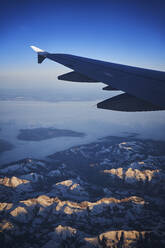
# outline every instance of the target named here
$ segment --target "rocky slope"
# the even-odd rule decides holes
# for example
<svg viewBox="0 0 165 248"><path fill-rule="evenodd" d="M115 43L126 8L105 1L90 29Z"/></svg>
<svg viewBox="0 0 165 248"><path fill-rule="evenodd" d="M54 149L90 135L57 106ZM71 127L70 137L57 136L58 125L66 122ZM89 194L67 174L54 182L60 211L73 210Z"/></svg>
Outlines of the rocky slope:
<svg viewBox="0 0 165 248"><path fill-rule="evenodd" d="M48 161L43 161L27 159L6 165L0 167L0 239L1 247L84 247L165 247L165 216L164 212L165 176L165 153L163 148L165 144L161 142L146 141L136 140L132 138L121 138L109 137L96 143L74 147L62 152L59 152L51 156Z"/></svg>

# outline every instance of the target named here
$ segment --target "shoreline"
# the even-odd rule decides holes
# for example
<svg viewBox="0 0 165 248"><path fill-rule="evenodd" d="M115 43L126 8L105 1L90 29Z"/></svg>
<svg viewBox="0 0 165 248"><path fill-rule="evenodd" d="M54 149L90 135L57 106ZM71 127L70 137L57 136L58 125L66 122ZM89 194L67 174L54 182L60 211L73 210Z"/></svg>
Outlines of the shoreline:
<svg viewBox="0 0 165 248"><path fill-rule="evenodd" d="M165 156L165 141L149 139L137 138L138 134L132 134L129 136L107 136L100 138L97 139L97 141L93 141L88 143L75 145L69 147L56 152L50 154L46 156L44 156L44 158L31 157L27 157L9 162L10 163L3 163L0 167L1 168L11 165L15 163L21 163L25 161L31 159L29 160L40 161L44 161L49 163L53 162L54 156L59 153L63 153L67 151L68 150L74 149L78 147L85 146L87 147L92 145L95 144L99 144L104 143L104 142L109 144L114 145L118 142L122 142L139 141L143 141L146 143L153 143L157 150L152 153L156 156Z"/></svg>

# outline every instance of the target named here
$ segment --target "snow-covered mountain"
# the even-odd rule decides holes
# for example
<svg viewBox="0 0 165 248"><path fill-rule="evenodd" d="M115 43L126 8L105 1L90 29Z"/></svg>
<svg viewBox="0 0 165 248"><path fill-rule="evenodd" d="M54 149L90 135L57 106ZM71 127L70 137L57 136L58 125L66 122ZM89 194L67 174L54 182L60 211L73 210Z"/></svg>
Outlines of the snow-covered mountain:
<svg viewBox="0 0 165 248"><path fill-rule="evenodd" d="M129 138L121 138L109 137L95 143L73 147L65 151L56 153L50 156L49 160L45 161L26 159L6 165L0 166L0 235L1 247L40 247L44 248L51 247L146 247L163 247L165 244L165 223L164 206L165 202L164 198L165 192L165 150L161 149L165 147L163 142L145 141Z"/></svg>

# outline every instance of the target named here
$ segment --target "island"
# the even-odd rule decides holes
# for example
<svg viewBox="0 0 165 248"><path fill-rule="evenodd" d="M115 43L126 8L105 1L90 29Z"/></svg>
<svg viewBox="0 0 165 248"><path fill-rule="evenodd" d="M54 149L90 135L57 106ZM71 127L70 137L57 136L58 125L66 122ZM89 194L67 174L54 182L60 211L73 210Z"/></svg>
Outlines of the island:
<svg viewBox="0 0 165 248"><path fill-rule="evenodd" d="M24 129L20 129L20 131L17 137L19 140L30 141L39 141L53 138L58 137L84 137L85 135L85 134L81 132L77 132L75 131L62 129L52 128L48 128L40 127L42 128Z"/></svg>

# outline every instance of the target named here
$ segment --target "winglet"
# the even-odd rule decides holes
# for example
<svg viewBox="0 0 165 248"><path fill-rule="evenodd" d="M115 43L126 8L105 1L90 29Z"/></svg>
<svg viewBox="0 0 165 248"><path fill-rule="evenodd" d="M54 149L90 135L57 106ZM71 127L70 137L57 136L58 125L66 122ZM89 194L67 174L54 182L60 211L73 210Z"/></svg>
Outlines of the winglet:
<svg viewBox="0 0 165 248"><path fill-rule="evenodd" d="M34 46L30 46L34 51L38 53L39 52L43 52L45 51L39 48Z"/></svg>
<svg viewBox="0 0 165 248"><path fill-rule="evenodd" d="M43 50L39 48L34 46L30 46L36 53L37 51L38 57L38 63L41 64L44 60L46 57L46 56L48 53Z"/></svg>

